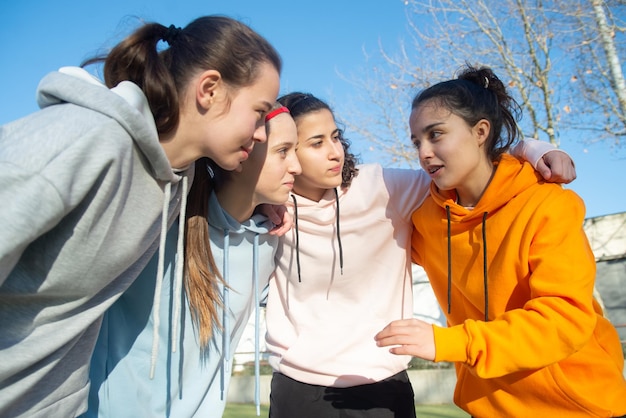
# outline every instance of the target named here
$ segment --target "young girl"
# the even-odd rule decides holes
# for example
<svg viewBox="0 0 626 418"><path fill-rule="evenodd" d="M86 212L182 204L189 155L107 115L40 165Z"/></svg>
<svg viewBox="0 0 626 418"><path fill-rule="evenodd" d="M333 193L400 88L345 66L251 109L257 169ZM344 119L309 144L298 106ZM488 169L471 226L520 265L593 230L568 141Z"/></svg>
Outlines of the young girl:
<svg viewBox="0 0 626 418"><path fill-rule="evenodd" d="M410 119L411 138L419 151L420 164L432 179L431 195L412 217L414 228L412 243L413 259L425 268L439 302L445 311L449 327L443 328L414 319L394 321L376 336L379 346L397 346L389 350L398 355L412 355L429 360L457 362L456 404L473 416L609 417L626 415L626 383L622 374L624 359L618 335L592 297L595 275L594 257L583 230L584 204L574 192L540 180L531 166L504 153L519 135L515 117L519 108L491 69L469 67L456 79L436 84L418 95L413 101Z"/></svg>
<svg viewBox="0 0 626 418"><path fill-rule="evenodd" d="M103 313L132 283L158 248L165 248L165 232L178 216L192 178L194 160L208 156L226 170L238 169L256 143L266 141L264 118L277 97L281 59L268 42L242 23L223 17L201 17L182 29L153 23L145 24L111 50L108 56L91 60L87 63L104 62L105 85L80 68L64 68L45 77L38 87L38 101L42 110L0 128L0 197L4 202L0 214L0 416L74 416L86 410L89 386L88 367Z"/></svg>
<svg viewBox="0 0 626 418"><path fill-rule="evenodd" d="M421 170L382 168L379 164L356 165L356 158L348 150L349 143L343 136L328 105L312 95L292 92L278 100L290 109L298 129L297 153L303 172L297 179L288 207L294 218L294 228L281 238L276 273L270 282L266 315L269 361L275 371L272 381L270 404L270 417L339 417L345 414L356 417L415 417L413 392L406 371L410 357L394 355L375 345L375 333L393 319L413 317L410 249L411 215L428 193L429 176ZM568 158L563 152L552 153Z"/></svg>
<svg viewBox="0 0 626 418"><path fill-rule="evenodd" d="M257 145L239 172L226 172L203 160L197 163L196 176L189 203L203 209L204 217L188 224L209 235L211 250L204 247L201 239L194 243L188 241L186 256L187 273L185 280L186 298L176 288L181 279L174 244L165 248L165 276L160 292L155 295L156 256L142 274L106 313L91 365L91 389L88 416L115 417L124 416L221 417L224 409L234 353L245 326L252 312L258 312L261 294L265 288L274 266L273 259L279 238L268 234L273 225L264 215L253 213L258 204L283 204L287 199L300 168L295 152L297 138L296 127L286 108L279 106L267 116L268 143ZM206 253L212 252L215 258L206 278L216 295L207 295L197 278L190 277L193 265L208 266ZM168 242L175 242L179 231L173 226L168 233ZM210 178L207 168L214 174Z"/></svg>

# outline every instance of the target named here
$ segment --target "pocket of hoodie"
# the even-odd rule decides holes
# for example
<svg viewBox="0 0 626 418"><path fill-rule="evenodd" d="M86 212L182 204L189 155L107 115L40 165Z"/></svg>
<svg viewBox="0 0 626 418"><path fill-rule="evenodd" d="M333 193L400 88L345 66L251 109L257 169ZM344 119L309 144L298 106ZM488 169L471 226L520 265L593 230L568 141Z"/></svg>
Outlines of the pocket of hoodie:
<svg viewBox="0 0 626 418"><path fill-rule="evenodd" d="M592 370L597 367L599 362L590 365L589 360L597 360L597 353L592 353L588 350L585 350L589 345L566 359L545 368L539 371L546 374L547 381L554 384L549 386L544 390L550 390L550 386L559 389L558 394L563 398L564 406L570 405L575 406L591 415L602 416L610 416L610 410L605 409L600 406L601 402L591 394L608 390L603 384L592 378L589 378L588 370ZM571 369L567 376L564 371L564 369ZM594 403L588 401L589 397L596 401ZM595 338L593 338L593 343L595 346Z"/></svg>

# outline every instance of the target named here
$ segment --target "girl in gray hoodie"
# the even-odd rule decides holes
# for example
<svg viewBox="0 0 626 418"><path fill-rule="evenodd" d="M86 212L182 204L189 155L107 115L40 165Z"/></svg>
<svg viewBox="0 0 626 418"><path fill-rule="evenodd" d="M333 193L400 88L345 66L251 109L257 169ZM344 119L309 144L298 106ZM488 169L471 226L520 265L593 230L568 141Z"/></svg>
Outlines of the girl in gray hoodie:
<svg viewBox="0 0 626 418"><path fill-rule="evenodd" d="M281 60L274 48L246 25L225 17L209 16L196 19L183 29L148 22L113 48L107 56L97 57L84 64L103 62L104 84L80 68L63 68L46 76L39 85L37 99L42 110L0 128L0 297L0 416L69 417L85 412L87 404L89 363L104 312L132 283L158 249L162 256L167 231L177 218L184 219L186 195L192 181L195 159L209 157L225 170L234 170L247 158L255 142L265 142L264 118L278 95ZM163 273L164 260L158 257L157 286ZM156 49L161 40L168 47ZM177 248L182 251L182 233Z"/></svg>

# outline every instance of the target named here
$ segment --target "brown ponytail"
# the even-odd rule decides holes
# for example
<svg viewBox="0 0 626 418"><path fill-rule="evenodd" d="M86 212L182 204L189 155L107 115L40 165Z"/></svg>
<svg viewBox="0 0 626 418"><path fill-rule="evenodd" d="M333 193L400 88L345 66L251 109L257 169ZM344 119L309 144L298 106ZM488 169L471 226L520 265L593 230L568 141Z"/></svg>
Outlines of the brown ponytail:
<svg viewBox="0 0 626 418"><path fill-rule="evenodd" d="M282 66L281 58L271 44L248 26L236 20L222 16L204 16L193 21L172 36L172 29L158 23L146 23L112 49L108 55L97 56L82 63L83 66L104 61L104 77L106 85L111 88L125 80L131 81L139 86L147 97L159 134L167 133L175 129L179 121L179 97L183 94L188 83L198 72L213 69L219 71L224 81L235 89L252 84L258 75L258 69L262 63L271 63L280 74ZM168 40L169 47L159 51L159 41Z"/></svg>
<svg viewBox="0 0 626 418"><path fill-rule="evenodd" d="M223 305L219 290L219 284L225 285L219 269L216 265L212 254L209 240L208 211L208 202L213 186L213 182L208 173L209 158L202 158L196 162L194 179L187 201L187 210L185 246L185 288L189 304L192 320L197 329L200 346L206 347L212 335L213 327L220 327L221 322L218 315Z"/></svg>

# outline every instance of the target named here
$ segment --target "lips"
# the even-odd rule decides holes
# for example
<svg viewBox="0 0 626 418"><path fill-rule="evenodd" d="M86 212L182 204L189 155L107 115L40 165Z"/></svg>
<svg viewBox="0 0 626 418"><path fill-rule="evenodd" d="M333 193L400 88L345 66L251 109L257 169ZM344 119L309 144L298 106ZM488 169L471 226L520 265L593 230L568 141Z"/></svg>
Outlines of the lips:
<svg viewBox="0 0 626 418"><path fill-rule="evenodd" d="M243 147L243 145L240 149L247 155L245 155L245 159L247 159L252 151L253 149L254 144L253 144L248 147Z"/></svg>
<svg viewBox="0 0 626 418"><path fill-rule="evenodd" d="M442 166L430 166L426 168L426 170L430 175L435 174L438 170L442 168Z"/></svg>

